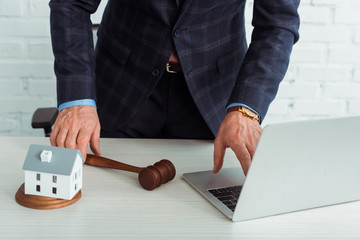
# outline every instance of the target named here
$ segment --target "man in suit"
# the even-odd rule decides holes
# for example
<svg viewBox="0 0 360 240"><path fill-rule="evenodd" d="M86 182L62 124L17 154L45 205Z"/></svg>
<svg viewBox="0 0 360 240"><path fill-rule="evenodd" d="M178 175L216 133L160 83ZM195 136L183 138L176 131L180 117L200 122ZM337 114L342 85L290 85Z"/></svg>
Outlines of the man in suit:
<svg viewBox="0 0 360 240"><path fill-rule="evenodd" d="M245 0L109 0L98 31L98 39L95 52L93 47L90 15L96 11L100 0L51 0L51 31L57 81L57 93L60 112L50 139L51 145L72 148L78 147L85 157L88 143L95 154L100 154L99 145L100 132L103 137L195 138L200 139L214 139L214 173L221 169L226 148L230 147L234 151L246 175L261 132L261 123L287 69L293 44L298 40L299 17L297 11L299 0L254 0L253 21L254 28L249 48L246 42L244 16Z"/></svg>

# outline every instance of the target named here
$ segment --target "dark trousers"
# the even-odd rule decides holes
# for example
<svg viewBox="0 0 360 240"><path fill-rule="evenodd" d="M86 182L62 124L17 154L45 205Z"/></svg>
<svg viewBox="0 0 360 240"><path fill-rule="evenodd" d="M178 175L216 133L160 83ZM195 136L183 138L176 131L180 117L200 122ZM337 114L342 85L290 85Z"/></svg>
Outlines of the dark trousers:
<svg viewBox="0 0 360 240"><path fill-rule="evenodd" d="M188 88L184 77L182 73L169 73L165 72L159 81L150 97L139 110L135 116L126 124L120 128L110 131L101 130L101 137L118 138L165 138L188 139L214 139L214 135L208 127L206 123L203 119L194 102Z"/></svg>

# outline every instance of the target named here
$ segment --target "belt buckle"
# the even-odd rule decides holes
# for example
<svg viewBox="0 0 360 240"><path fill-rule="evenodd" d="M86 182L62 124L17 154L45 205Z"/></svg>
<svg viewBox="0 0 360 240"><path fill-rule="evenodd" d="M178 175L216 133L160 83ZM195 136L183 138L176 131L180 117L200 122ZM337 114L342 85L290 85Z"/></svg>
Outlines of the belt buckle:
<svg viewBox="0 0 360 240"><path fill-rule="evenodd" d="M175 71L170 69L172 68L171 64L167 63L166 66L166 71L169 73L178 73Z"/></svg>

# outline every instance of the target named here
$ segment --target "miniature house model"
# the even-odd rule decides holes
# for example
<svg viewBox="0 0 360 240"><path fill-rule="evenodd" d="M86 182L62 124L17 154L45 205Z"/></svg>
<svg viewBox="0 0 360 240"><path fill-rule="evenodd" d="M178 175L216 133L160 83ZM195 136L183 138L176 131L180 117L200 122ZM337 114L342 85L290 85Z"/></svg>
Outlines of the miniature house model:
<svg viewBox="0 0 360 240"><path fill-rule="evenodd" d="M22 169L25 171L25 194L37 195L42 196L65 199L71 200L82 187L82 168L84 160L80 150L39 145L31 145L29 149Z"/></svg>

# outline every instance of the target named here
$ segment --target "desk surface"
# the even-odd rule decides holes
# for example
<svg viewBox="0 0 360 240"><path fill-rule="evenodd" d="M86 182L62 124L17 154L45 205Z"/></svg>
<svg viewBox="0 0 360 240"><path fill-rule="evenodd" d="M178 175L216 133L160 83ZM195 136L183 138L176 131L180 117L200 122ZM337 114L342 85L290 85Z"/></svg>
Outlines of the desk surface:
<svg viewBox="0 0 360 240"><path fill-rule="evenodd" d="M137 174L115 170L84 166L82 198L75 204L64 208L53 210L38 210L28 209L17 204L13 198L24 177L22 167L29 145L33 143L49 145L48 138L39 138L0 137L1 166L0 171L0 239L19 238L58 238L77 239L84 238L107 239L111 238L118 239L244 239L251 238L296 239L332 238L336 239L353 238L360 238L360 202L356 202L298 212L237 223L233 223L223 215L189 186L181 177L184 172L212 169L213 144L209 141L177 140L111 139L101 139L101 149L103 156L139 166L150 165L163 158L171 160L177 168L177 175L174 180L152 191L143 190L137 180ZM226 157L225 166L238 166L238 162L229 150Z"/></svg>

